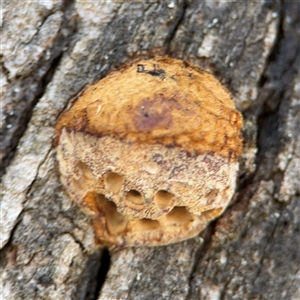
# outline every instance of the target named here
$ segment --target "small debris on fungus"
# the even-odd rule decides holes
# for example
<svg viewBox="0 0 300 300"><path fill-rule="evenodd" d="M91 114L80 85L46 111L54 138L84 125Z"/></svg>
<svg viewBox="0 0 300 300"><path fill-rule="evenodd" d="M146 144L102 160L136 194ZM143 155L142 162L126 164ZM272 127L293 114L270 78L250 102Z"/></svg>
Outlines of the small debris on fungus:
<svg viewBox="0 0 300 300"><path fill-rule="evenodd" d="M56 127L57 158L62 182L70 196L80 208L91 216L97 242L116 248L145 245L150 246L170 244L193 237L203 230L209 222L221 214L227 206L235 190L238 160L242 150L242 142L241 135L242 119L226 89L210 74L182 61L164 57L139 61L113 72L87 89L67 111L62 114Z"/></svg>

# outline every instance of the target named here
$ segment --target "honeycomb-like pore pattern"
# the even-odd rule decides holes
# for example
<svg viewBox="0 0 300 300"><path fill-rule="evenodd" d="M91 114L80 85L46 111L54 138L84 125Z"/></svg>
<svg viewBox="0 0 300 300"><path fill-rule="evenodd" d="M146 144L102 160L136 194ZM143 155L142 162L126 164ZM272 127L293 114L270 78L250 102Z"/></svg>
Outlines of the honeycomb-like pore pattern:
<svg viewBox="0 0 300 300"><path fill-rule="evenodd" d="M113 72L86 90L59 119L56 128L57 156L62 183L73 200L91 217L98 242L113 247L140 246L144 245L153 246L173 243L195 236L212 220L221 214L227 206L234 192L238 165L237 161L242 149L241 131L242 123L241 114L237 111L229 94L213 76L185 62L168 58L158 58L139 61Z"/></svg>
<svg viewBox="0 0 300 300"><path fill-rule="evenodd" d="M235 179L237 168L237 162L212 154L190 156L187 152L159 145L141 145L128 143L113 137L105 137L99 138L79 132L68 133L65 129L61 134L60 144L57 149L63 179L72 197L84 211L92 216L95 230L99 242L112 246L122 247L129 246L169 244L195 236L212 220L221 214L226 207L235 189ZM134 155L124 156L123 153L133 153ZM92 157L86 155L86 153L93 153ZM109 149L114 149L113 155Z"/></svg>

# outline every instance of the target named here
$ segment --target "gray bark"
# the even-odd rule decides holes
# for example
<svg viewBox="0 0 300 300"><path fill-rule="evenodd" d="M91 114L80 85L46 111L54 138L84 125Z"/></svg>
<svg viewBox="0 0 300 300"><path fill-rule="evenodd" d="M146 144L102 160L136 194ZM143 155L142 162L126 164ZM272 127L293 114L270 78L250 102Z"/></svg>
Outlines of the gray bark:
<svg viewBox="0 0 300 300"><path fill-rule="evenodd" d="M1 257L2 299L299 299L300 191L300 3L296 1L260 1L256 2L202 1L78 1L49 0L45 1L1 1L2 14L1 45L1 135L2 182L1 213ZM190 61L200 67L213 73L230 91L239 110L243 113L245 148L243 153L236 195L227 211L196 238L173 245L153 248L131 248L110 254L110 268L104 280L109 259L106 249L94 247L93 233L89 220L69 199L59 180L53 145L54 129L57 118L72 97L84 87L101 78L111 70L134 59L151 57L165 55Z"/></svg>

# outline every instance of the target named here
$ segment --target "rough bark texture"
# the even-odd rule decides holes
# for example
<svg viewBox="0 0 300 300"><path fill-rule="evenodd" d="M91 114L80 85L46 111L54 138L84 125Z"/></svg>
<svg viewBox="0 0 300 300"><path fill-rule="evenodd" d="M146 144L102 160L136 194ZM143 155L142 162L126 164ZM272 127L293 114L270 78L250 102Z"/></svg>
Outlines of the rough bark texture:
<svg viewBox="0 0 300 300"><path fill-rule="evenodd" d="M247 2L211 1L114 1L42 1L1 1L1 9L3 16L1 32L1 96L2 100L1 131L2 184L1 211L1 271L2 283L0 299L299 299L300 191L300 42L300 1L251 1ZM103 77L109 70L139 57L152 57L157 55L166 55L187 60L212 73L228 87L239 110L243 113L245 125L244 131L245 145L236 195L229 209L197 238L169 246L153 248L131 248L111 254L109 271L101 287L109 260L107 251L93 247L93 234L89 221L74 205L63 190L58 177L53 146L54 127L58 116L73 96L85 86Z"/></svg>

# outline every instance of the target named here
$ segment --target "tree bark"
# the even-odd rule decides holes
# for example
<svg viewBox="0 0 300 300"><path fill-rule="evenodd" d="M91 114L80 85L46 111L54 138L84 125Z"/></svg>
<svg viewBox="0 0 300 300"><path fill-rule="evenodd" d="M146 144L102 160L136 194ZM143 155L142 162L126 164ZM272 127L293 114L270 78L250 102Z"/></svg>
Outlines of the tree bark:
<svg viewBox="0 0 300 300"><path fill-rule="evenodd" d="M253 2L205 1L84 1L51 0L47 1L1 1L2 14L1 79L2 116L1 121L2 196L1 201L1 257L2 299L253 299L299 299L300 245L299 225L300 219L300 11L300 1L257 1ZM214 74L230 91L237 107L244 115L244 152L241 159L237 190L231 205L222 216L212 223L196 238L172 245L150 248L131 248L108 254L107 249L95 247L90 221L71 201L63 189L59 179L53 144L54 130L57 119L72 97L85 87L106 75L109 71L137 58L147 58L163 55L186 60Z"/></svg>

